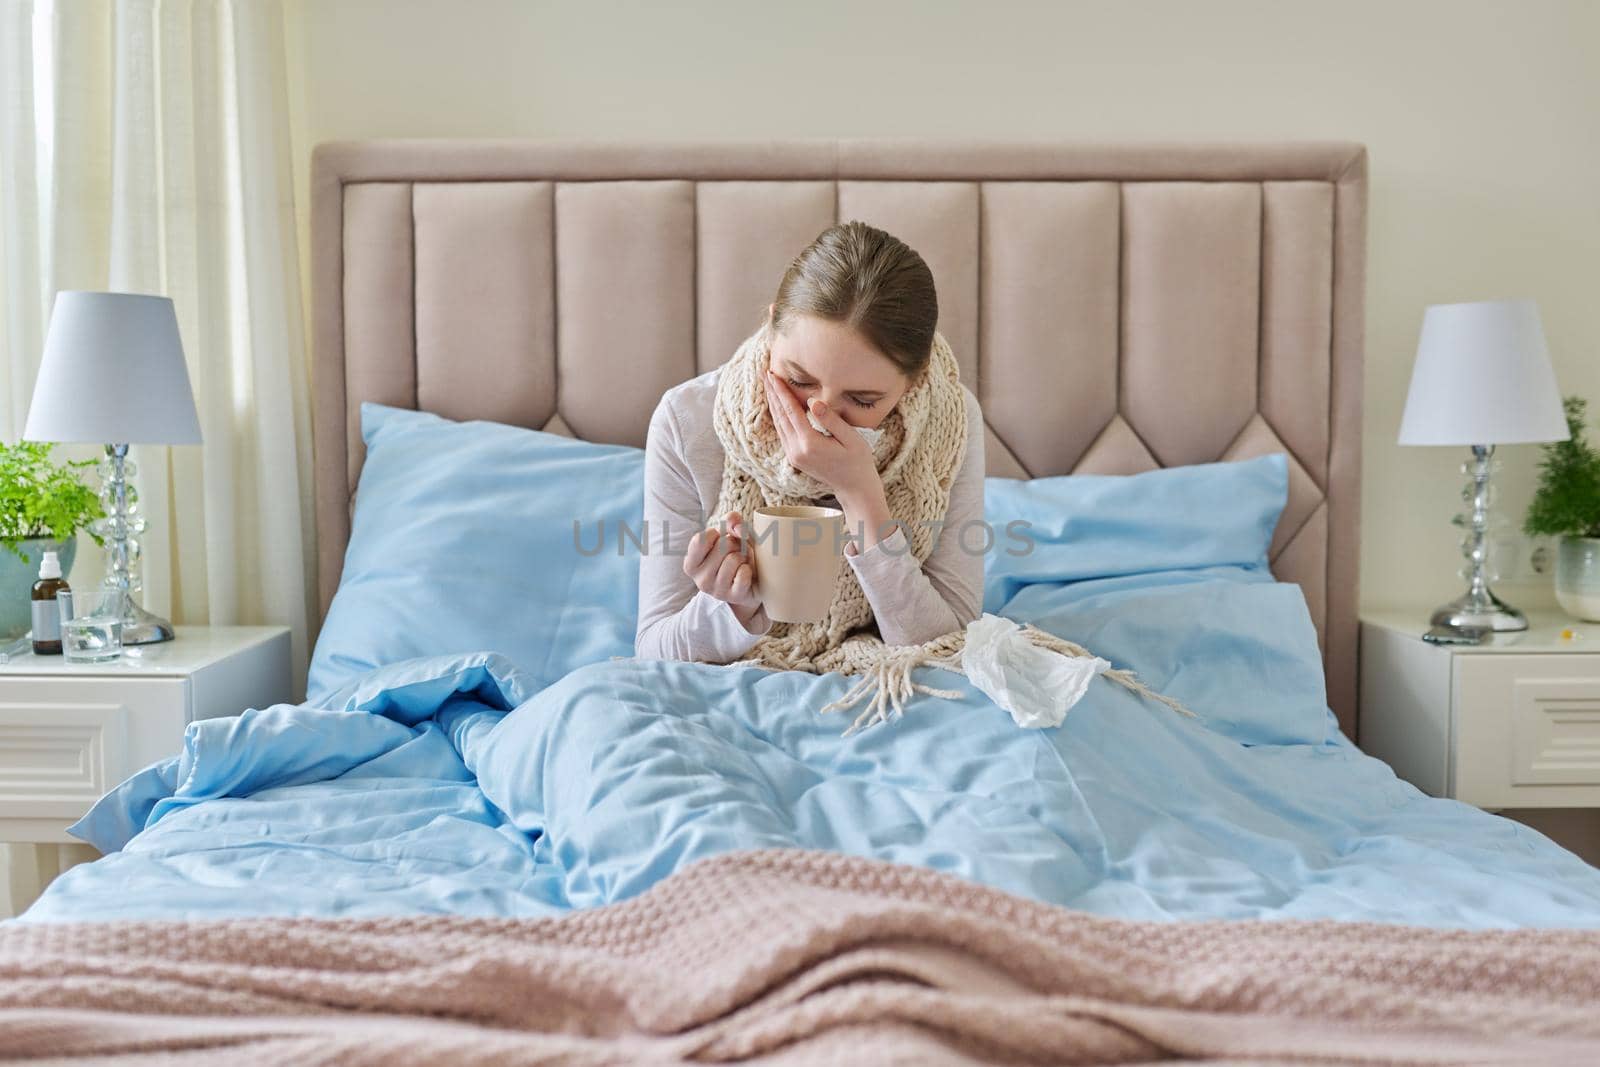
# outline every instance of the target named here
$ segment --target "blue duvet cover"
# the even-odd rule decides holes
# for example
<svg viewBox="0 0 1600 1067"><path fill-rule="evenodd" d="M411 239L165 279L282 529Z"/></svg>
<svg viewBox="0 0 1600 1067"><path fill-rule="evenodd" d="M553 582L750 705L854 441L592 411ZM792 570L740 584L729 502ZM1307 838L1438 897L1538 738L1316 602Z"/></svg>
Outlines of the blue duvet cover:
<svg viewBox="0 0 1600 1067"><path fill-rule="evenodd" d="M101 801L75 831L110 854L61 876L20 921L431 912L513 916L551 915L628 898L696 859L740 848L822 848L940 869L1026 896L1104 914L1141 918L1269 917L1364 919L1463 927L1600 926L1600 874L1535 831L1455 802L1428 798L1341 738L1323 701L1316 642L1300 591L1250 567L1215 567L1005 589L1001 612L1072 637L1197 710L1195 722L1098 678L1059 729L1024 730L957 674L926 668L919 679L967 694L957 701L919 696L900 719L846 739L839 736L851 717L812 711L847 688L843 677L615 658L589 664L544 687L493 652L410 660L375 670L314 705L278 706L191 725L183 754L137 775Z"/></svg>

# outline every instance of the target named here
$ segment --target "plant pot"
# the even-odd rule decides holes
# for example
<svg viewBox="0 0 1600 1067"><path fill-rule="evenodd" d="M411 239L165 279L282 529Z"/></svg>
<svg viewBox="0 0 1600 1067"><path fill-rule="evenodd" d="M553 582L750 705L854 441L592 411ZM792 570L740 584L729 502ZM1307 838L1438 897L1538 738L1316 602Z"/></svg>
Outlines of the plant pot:
<svg viewBox="0 0 1600 1067"><path fill-rule="evenodd" d="M20 559L4 547L0 547L0 640L9 641L31 630L31 588L37 579L43 552L52 550L58 553L64 577L69 576L75 553L76 535L63 541L41 538L24 539L17 547L27 559Z"/></svg>
<svg viewBox="0 0 1600 1067"><path fill-rule="evenodd" d="M1579 620L1600 622L1600 538L1578 537L1563 537L1559 543L1555 573L1555 591L1558 602L1565 612Z"/></svg>

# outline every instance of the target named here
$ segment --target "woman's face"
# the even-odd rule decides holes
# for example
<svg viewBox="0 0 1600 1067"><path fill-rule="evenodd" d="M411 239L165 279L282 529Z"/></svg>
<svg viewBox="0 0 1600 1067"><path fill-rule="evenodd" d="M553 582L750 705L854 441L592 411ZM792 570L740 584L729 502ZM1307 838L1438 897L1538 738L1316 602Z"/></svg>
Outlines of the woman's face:
<svg viewBox="0 0 1600 1067"><path fill-rule="evenodd" d="M770 365L804 404L814 395L853 426L876 429L911 384L897 365L871 345L863 336L847 325L801 314L788 324L784 331L774 333L770 351Z"/></svg>

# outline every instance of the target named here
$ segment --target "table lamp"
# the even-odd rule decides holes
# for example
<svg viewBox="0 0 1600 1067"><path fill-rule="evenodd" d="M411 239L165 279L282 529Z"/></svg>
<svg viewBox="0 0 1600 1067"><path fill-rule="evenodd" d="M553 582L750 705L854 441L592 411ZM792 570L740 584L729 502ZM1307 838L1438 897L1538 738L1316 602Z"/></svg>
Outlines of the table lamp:
<svg viewBox="0 0 1600 1067"><path fill-rule="evenodd" d="M1460 573L1469 581L1467 592L1433 612L1431 624L1455 628L1480 627L1496 631L1523 631L1528 625L1523 613L1501 601L1488 587L1487 537L1492 459L1496 445L1564 440L1569 436L1560 397L1536 305L1532 300L1502 300L1429 306L1426 310L1398 440L1401 445L1469 445L1474 459L1460 467L1469 480L1462 493L1471 510L1455 516L1454 523L1467 531L1461 544L1467 563Z"/></svg>
<svg viewBox="0 0 1600 1067"><path fill-rule="evenodd" d="M130 444L200 444L201 434L172 301L164 297L121 293L64 291L57 293L48 329L42 361L23 436L34 441L104 444L107 458L99 467L105 480L100 495L106 514L90 527L107 542L107 568L103 588L124 591L123 644L142 644L173 639L173 625L139 606L139 535L147 526L137 507L137 496L126 480L137 471L126 458Z"/></svg>

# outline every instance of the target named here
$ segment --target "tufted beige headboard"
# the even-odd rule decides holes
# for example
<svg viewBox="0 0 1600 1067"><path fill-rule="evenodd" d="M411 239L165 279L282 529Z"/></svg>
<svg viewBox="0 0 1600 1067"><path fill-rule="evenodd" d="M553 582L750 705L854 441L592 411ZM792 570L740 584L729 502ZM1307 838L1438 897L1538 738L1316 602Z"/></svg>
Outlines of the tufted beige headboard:
<svg viewBox="0 0 1600 1067"><path fill-rule="evenodd" d="M820 140L761 143L379 141L319 145L312 162L316 487L322 610L336 591L349 531L349 504L363 460L356 411L363 400L563 432L597 441L643 445L650 413L665 388L720 363L758 323L790 258L834 221L861 218L898 235L922 253L936 275L943 332L986 413L989 473L1020 477L1082 472L1121 473L1285 450L1290 454L1291 494L1270 553L1277 577L1301 584L1323 643L1330 704L1354 737L1366 155L1359 144L1099 145L957 141Z"/></svg>

